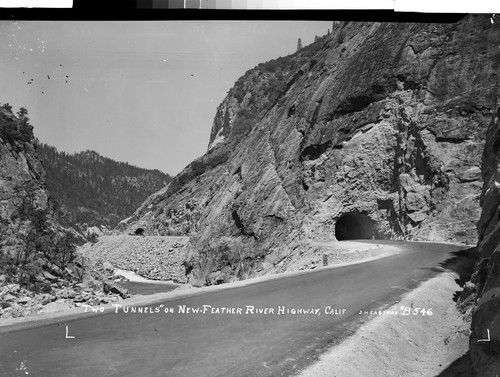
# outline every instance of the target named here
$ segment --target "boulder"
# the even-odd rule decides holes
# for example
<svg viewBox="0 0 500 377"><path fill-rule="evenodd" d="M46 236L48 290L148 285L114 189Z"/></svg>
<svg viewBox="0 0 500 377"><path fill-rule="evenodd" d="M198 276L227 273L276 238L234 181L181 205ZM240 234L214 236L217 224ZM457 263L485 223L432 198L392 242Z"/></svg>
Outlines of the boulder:
<svg viewBox="0 0 500 377"><path fill-rule="evenodd" d="M49 294L43 294L41 299L41 303L42 305L46 305L53 301L54 301L55 298L56 297Z"/></svg>
<svg viewBox="0 0 500 377"><path fill-rule="evenodd" d="M19 298L16 301L17 303L25 305L26 304L27 304L32 301L32 298L27 296Z"/></svg>
<svg viewBox="0 0 500 377"><path fill-rule="evenodd" d="M84 290L85 286L85 284L83 283L78 283L73 285L73 290L74 288L75 292L80 293Z"/></svg>
<svg viewBox="0 0 500 377"><path fill-rule="evenodd" d="M79 303L84 302L86 301L86 297L85 299L84 295L77 294L74 298L74 300L72 301Z"/></svg>
<svg viewBox="0 0 500 377"><path fill-rule="evenodd" d="M100 304L100 299L96 297L91 297L87 302L89 305L96 306Z"/></svg>
<svg viewBox="0 0 500 377"><path fill-rule="evenodd" d="M84 286L86 286L86 290L94 291L98 291L103 290L104 286L103 282L98 280L89 280L84 283Z"/></svg>
<svg viewBox="0 0 500 377"><path fill-rule="evenodd" d="M5 309L10 307L13 305L10 302L0 301L0 308Z"/></svg>
<svg viewBox="0 0 500 377"><path fill-rule="evenodd" d="M102 267L106 272L108 272L112 273L114 270L114 268L112 264L106 261L107 262L103 262Z"/></svg>
<svg viewBox="0 0 500 377"><path fill-rule="evenodd" d="M88 227L85 233L85 236L88 237L94 236L95 237L100 237L104 235L103 231L97 227L95 226L91 226L93 227Z"/></svg>
<svg viewBox="0 0 500 377"><path fill-rule="evenodd" d="M49 272L47 271L43 271L43 277L50 282L55 282L59 279L57 277L53 275Z"/></svg>
<svg viewBox="0 0 500 377"><path fill-rule="evenodd" d="M0 297L1 297L9 292L8 288L5 286L1 287L0 288Z"/></svg>
<svg viewBox="0 0 500 377"><path fill-rule="evenodd" d="M122 287L118 284L110 280L106 280L104 283L104 292L107 294L111 293L116 294L123 298L131 297L128 291L128 290Z"/></svg>
<svg viewBox="0 0 500 377"><path fill-rule="evenodd" d="M23 307L17 304L13 304L11 308L9 308L13 310L11 312L12 318L16 318L23 317L25 314Z"/></svg>
<svg viewBox="0 0 500 377"><path fill-rule="evenodd" d="M15 294L20 292L21 288L19 284L7 284L6 287L9 293Z"/></svg>
<svg viewBox="0 0 500 377"><path fill-rule="evenodd" d="M2 299L5 302L15 302L16 298L16 297L10 294L7 294L3 296Z"/></svg>

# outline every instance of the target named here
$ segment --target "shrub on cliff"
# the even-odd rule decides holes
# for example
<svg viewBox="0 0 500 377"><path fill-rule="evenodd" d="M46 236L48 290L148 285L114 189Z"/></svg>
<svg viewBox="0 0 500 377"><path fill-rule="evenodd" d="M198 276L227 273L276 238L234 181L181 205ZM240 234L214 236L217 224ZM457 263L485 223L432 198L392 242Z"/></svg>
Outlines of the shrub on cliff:
<svg viewBox="0 0 500 377"><path fill-rule="evenodd" d="M255 117L254 113L246 109L239 110L239 112L237 117L234 122L233 127L231 131L232 133L232 137L240 138L246 136L250 132L253 127L255 123Z"/></svg>
<svg viewBox="0 0 500 377"><path fill-rule="evenodd" d="M345 34L343 30L340 30L338 34L336 36L336 43L338 44L342 44L344 42L345 38Z"/></svg>
<svg viewBox="0 0 500 377"><path fill-rule="evenodd" d="M8 281L17 283L26 288L38 292L42 287L40 280L45 265L55 265L60 272L65 276L65 268L76 258L76 248L71 234L57 231L51 227L48 219L49 209L39 207L37 193L39 187L32 182L21 187L16 187L17 197L16 210L10 218L14 226L17 240L7 239L5 231L2 235L1 243L4 247L0 248L0 273L5 274Z"/></svg>
<svg viewBox="0 0 500 377"><path fill-rule="evenodd" d="M15 117L15 116L12 112L12 106L7 103L1 106L2 111L2 115L0 118L0 138L6 141L13 146L17 146L19 142L23 143L31 141L33 137L33 127L28 123L29 119L27 116L27 110L24 108L17 113L22 117L20 119Z"/></svg>
<svg viewBox="0 0 500 377"><path fill-rule="evenodd" d="M169 185L166 193L167 197L174 194L179 191L182 187L184 185L207 171L212 169L220 165L226 161L229 157L229 151L221 151L217 153L212 151L203 157L194 161L185 169L171 181Z"/></svg>

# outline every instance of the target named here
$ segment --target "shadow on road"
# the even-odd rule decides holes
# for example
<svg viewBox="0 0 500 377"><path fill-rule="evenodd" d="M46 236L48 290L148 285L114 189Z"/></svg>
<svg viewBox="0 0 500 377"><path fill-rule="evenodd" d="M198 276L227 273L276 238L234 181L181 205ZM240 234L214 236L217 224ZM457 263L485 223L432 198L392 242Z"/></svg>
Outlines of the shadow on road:
<svg viewBox="0 0 500 377"><path fill-rule="evenodd" d="M467 353L455 361L451 364L442 372L435 377L478 377L477 374L472 365L472 361L471 360L468 351Z"/></svg>
<svg viewBox="0 0 500 377"><path fill-rule="evenodd" d="M458 274L458 278L454 280L461 287L463 287L467 281L470 281L477 258L477 247L473 247L471 248L449 253L454 256L441 263L441 267L448 270L452 271ZM458 301L461 291L457 291L454 296L454 301Z"/></svg>
<svg viewBox="0 0 500 377"><path fill-rule="evenodd" d="M462 288L468 280L469 282L473 272L474 266L477 259L477 247L450 253L455 255L441 264L442 267L458 274L458 278L454 280ZM473 367L469 352L468 352L456 360L451 364L442 372L437 377L478 377L476 372ZM461 291L457 291L454 295L454 301L457 301L460 297Z"/></svg>

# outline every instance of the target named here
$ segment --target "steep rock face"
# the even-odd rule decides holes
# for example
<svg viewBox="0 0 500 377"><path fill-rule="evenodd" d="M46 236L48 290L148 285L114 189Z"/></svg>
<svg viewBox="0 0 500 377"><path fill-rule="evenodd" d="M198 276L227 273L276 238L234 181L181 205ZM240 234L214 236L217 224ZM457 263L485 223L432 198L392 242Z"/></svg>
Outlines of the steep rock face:
<svg viewBox="0 0 500 377"><path fill-rule="evenodd" d="M495 25L491 25L488 18L469 16L455 24L342 23L327 36L289 56L259 65L240 78L217 110L207 154L192 163L167 186L149 198L133 216L120 224L120 228L129 232L141 227L153 235L191 235L191 253L185 264L187 277L195 284L211 284L254 275L283 271L314 241L364 237L473 242L478 239L474 228L480 213L479 198L481 187L480 162L485 130L491 117L497 92L495 53L497 48L491 40ZM347 226L360 232L345 232Z"/></svg>
<svg viewBox="0 0 500 377"><path fill-rule="evenodd" d="M35 314L60 306L69 307L86 302L94 305L118 300L119 296L113 291L103 291L104 285L94 278L102 279L101 275L86 266L84 260L74 253L73 236L54 219L54 210L52 201L45 187L45 171L34 143L33 128L28 122L28 118L19 110L19 117L14 116L10 104L3 104L0 108L0 320ZM129 293L122 291L122 296Z"/></svg>
<svg viewBox="0 0 500 377"><path fill-rule="evenodd" d="M16 245L19 241L17 233L23 228L21 224L17 223L12 220L13 215L18 212L18 208L21 204L21 198L29 188L35 208L45 210L49 207L48 194L44 186L45 171L32 142L32 127L28 124L22 122L9 111L0 107L0 123L2 130L0 137L0 223L3 243L2 247L8 248Z"/></svg>
<svg viewBox="0 0 500 377"><path fill-rule="evenodd" d="M479 256L472 279L474 295L477 299L472 318L472 332L470 338L470 354L479 376L495 376L500 374L500 238L500 190L499 150L500 140L500 107L498 113L493 119L488 129L486 143L483 156L483 171L484 185L481 198L482 211L478 226L479 239L478 246Z"/></svg>

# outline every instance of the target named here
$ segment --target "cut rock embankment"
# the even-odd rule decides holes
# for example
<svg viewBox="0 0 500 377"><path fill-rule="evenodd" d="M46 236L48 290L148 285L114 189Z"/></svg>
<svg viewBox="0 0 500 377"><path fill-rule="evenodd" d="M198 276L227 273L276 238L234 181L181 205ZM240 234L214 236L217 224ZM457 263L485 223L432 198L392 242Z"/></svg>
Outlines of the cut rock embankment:
<svg viewBox="0 0 500 377"><path fill-rule="evenodd" d="M189 241L189 237L147 236L121 236L102 236L97 243L83 245L79 250L80 253L89 259L96 268L101 269L105 262L110 263L113 267L125 270L132 271L141 276L153 280L170 280L181 283L185 282L185 269L183 264L186 253L185 245Z"/></svg>

